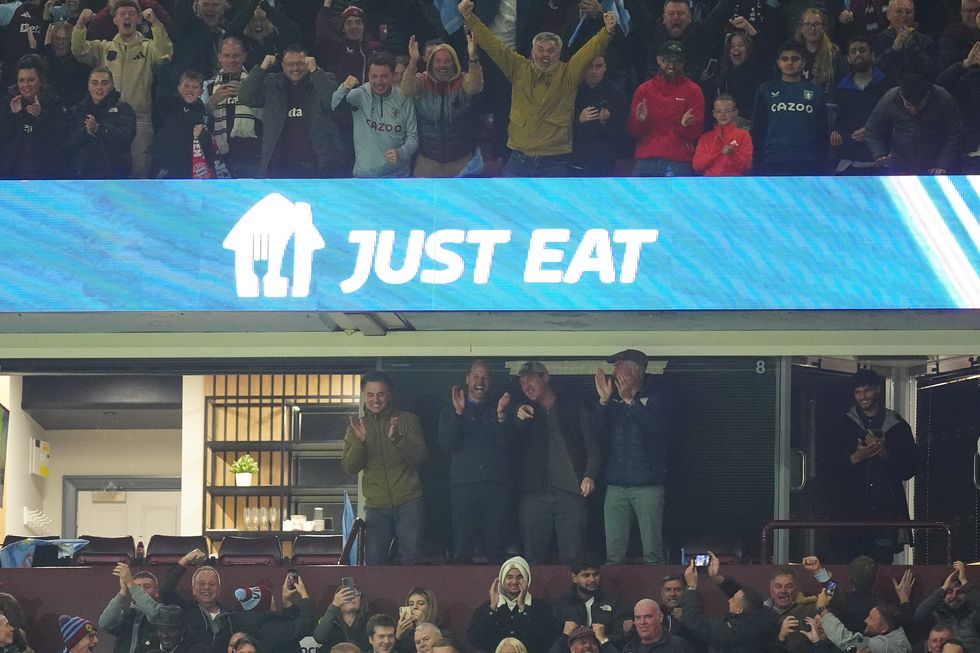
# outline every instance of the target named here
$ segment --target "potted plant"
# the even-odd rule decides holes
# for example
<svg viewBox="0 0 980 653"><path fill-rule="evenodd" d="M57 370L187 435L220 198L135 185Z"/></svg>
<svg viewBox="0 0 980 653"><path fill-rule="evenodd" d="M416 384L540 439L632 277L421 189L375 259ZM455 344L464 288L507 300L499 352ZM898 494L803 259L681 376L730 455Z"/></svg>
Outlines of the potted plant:
<svg viewBox="0 0 980 653"><path fill-rule="evenodd" d="M248 454L244 454L235 461L231 466L231 471L235 474L236 486L246 487L252 485L252 478L259 470L258 464L252 456Z"/></svg>

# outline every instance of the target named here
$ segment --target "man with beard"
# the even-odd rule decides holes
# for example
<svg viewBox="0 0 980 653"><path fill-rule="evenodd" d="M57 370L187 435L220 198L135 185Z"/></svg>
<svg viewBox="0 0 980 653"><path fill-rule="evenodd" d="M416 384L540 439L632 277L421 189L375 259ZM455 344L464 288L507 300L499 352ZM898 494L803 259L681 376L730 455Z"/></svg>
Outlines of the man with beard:
<svg viewBox="0 0 980 653"><path fill-rule="evenodd" d="M965 643L968 651L980 651L980 596L980 592L974 584L970 583L966 575L966 568L963 562L956 561L951 572L945 580L942 586L924 598L916 610L914 619L919 624L932 622L939 626L946 626L951 630L955 638Z"/></svg>
<svg viewBox="0 0 980 653"><path fill-rule="evenodd" d="M750 588L742 587L732 579L726 579L717 574L717 568L710 568L709 574L728 596L728 613L723 620L711 619L704 614L702 600L697 591L699 578L693 558L684 573L687 587L680 599L682 625L700 642L707 644L709 653L723 652L756 653L767 650L779 629L780 613L765 606L759 594ZM789 595L783 596L783 585L776 595L781 605L789 599ZM717 558L712 554L712 563L717 566Z"/></svg>
<svg viewBox="0 0 980 653"><path fill-rule="evenodd" d="M531 582L530 567L525 559L518 556L509 559L502 564L497 577L492 581L489 591L489 604L483 603L474 610L467 632L468 639L475 648L488 652L494 651L501 640L507 637L514 637L524 643L529 653L545 653L561 630L548 605L539 597L532 597L529 590Z"/></svg>
<svg viewBox="0 0 980 653"><path fill-rule="evenodd" d="M918 465L918 453L909 424L894 411L884 408L881 400L882 380L873 370L863 369L852 375L851 384L853 391L854 405L843 417L842 425L831 441L830 459L832 466L828 471L838 492L835 498L835 513L843 519L876 519L883 520L908 519L908 507L902 482L915 475ZM880 563L891 563L893 555L903 548L894 530L882 530L834 536L834 548L839 559L848 560L862 554L870 556ZM872 152L879 151L872 145Z"/></svg>
<svg viewBox="0 0 980 653"><path fill-rule="evenodd" d="M829 140L826 102L823 90L810 82L802 79L803 65L803 45L789 40L778 49L777 61L781 78L764 83L757 91L753 113L752 135L754 152L754 172L758 175L779 175L802 176L820 174L825 170Z"/></svg>
<svg viewBox="0 0 980 653"><path fill-rule="evenodd" d="M351 75L337 88L332 97L332 106L335 111L342 106L348 107L353 113L355 162L352 175L357 178L380 178L407 177L410 173L412 157L418 147L418 127L414 102L410 99L403 97L394 82L394 58L387 52L376 52L371 56L367 83L360 84L359 79Z"/></svg>
<svg viewBox="0 0 980 653"><path fill-rule="evenodd" d="M486 362L478 359L473 361L465 378L466 390L453 386L451 392L451 405L444 408L440 414L438 435L440 447L451 456L450 497L455 563L472 562L477 534L482 531L484 535L484 549L488 563L499 564L505 559L508 532L513 512L512 482L499 472L508 467L508 457L514 444L501 420L506 421L511 394L505 392L497 402L487 399L492 382L490 369Z"/></svg>
<svg viewBox="0 0 980 653"><path fill-rule="evenodd" d="M267 55L259 66L252 69L239 88L238 101L250 107L263 109L263 125L259 176L277 178L313 178L333 176L340 161L341 144L330 105L332 96L337 87L334 77L318 67L315 58L307 56L306 50L299 46L289 46L284 51L282 59L282 73L269 72L276 62L276 56Z"/></svg>
<svg viewBox="0 0 980 653"><path fill-rule="evenodd" d="M894 85L893 81L874 65L874 51L870 39L865 36L851 38L847 45L847 60L851 73L839 83L835 96L838 107L835 125L831 134L831 145L836 148L839 161L835 172L839 175L872 175L878 172L872 155L866 143L866 123L875 107L886 91Z"/></svg>
<svg viewBox="0 0 980 653"><path fill-rule="evenodd" d="M550 558L552 539L556 535L559 558L567 564L583 555L587 518L586 499L595 491L595 480L600 470L600 450L595 439L592 419L582 402L573 396L556 392L546 367L538 361L527 361L517 372L526 401L522 401L509 425L516 432L515 439L521 446L521 478L520 521L525 554L533 563Z"/></svg>
<svg viewBox="0 0 980 653"><path fill-rule="evenodd" d="M134 178L148 177L151 161L149 151L154 135L151 117L154 79L160 62L174 53L173 46L165 28L152 9L145 9L141 16L151 23L153 39L146 39L139 31L140 7L136 0L119 0L114 4L113 21L119 31L112 40L87 40L86 27L95 14L89 9L83 10L72 33L71 51L81 63L92 66L106 65L112 72L115 87L120 93L120 99L132 106L136 114L136 134L131 146Z"/></svg>
<svg viewBox="0 0 980 653"><path fill-rule="evenodd" d="M512 152L504 168L503 175L511 177L559 177L568 175L568 156L572 151L572 122L576 92L590 62L607 47L617 23L617 16L611 12L604 13L604 27L565 63L558 59L562 49L562 38L550 32L541 32L533 38L530 61L511 49L476 16L472 0L462 0L458 7L468 27L473 31L476 41L489 55L512 84L512 96L507 146Z"/></svg>
<svg viewBox="0 0 980 653"><path fill-rule="evenodd" d="M423 523L423 488L418 472L426 456L425 440L418 417L409 411L395 409L391 404L393 385L391 380L384 372L372 371L362 375L361 384L364 416L356 418L352 416L345 435L341 464L346 473L356 475L363 470L362 487L366 522L371 535L368 539L365 557L368 565L387 565L391 541L397 535L401 564L413 565L417 562Z"/></svg>
<svg viewBox="0 0 980 653"><path fill-rule="evenodd" d="M682 639L686 640L693 645L697 642L697 638L687 629L682 620L683 610L680 606L680 600L686 586L684 577L680 575L668 575L661 580L661 599L659 604L662 616L662 623L663 629ZM632 622L628 622L627 633L633 626Z"/></svg>
<svg viewBox="0 0 980 653"><path fill-rule="evenodd" d="M822 631L827 640L840 650L845 651L852 647L867 647L874 653L911 653L912 647L902 625L902 613L897 607L889 604L881 604L871 609L865 621L865 630L863 634L850 631L828 610L830 598L824 590L817 597L818 616L807 621L811 626L808 638L812 641L816 640Z"/></svg>
<svg viewBox="0 0 980 653"><path fill-rule="evenodd" d="M570 566L573 587L555 603L553 610L556 619L563 624L563 633L570 636L568 642L572 643L570 633L576 629L583 626L590 628L598 624L603 627L603 634L618 646L623 638L623 624L628 615L627 610L616 597L609 594L601 585L600 567L598 563L583 559L574 561Z"/></svg>
<svg viewBox="0 0 980 653"><path fill-rule="evenodd" d="M681 638L676 636L663 627L663 616L657 602L652 599L646 598L636 603L633 612L633 626L632 633L623 646L622 653L640 653L652 651L659 653L693 653L694 649L690 643Z"/></svg>
<svg viewBox="0 0 980 653"><path fill-rule="evenodd" d="M692 0L666 0L663 4L663 11L661 21L653 30L653 34L643 41L649 44L646 52L648 77L656 75L660 67L659 59L663 46L670 41L680 42L687 55L687 72L689 77L696 80L700 78L709 60L714 54L715 45L720 43L739 0L720 0L702 20L696 22L692 12ZM639 40L643 30L639 30L631 38Z"/></svg>
<svg viewBox="0 0 980 653"><path fill-rule="evenodd" d="M163 605L158 608L150 621L153 628L150 648L159 650L163 653L209 653L211 649L205 644L188 637L182 609L174 605Z"/></svg>
<svg viewBox="0 0 980 653"><path fill-rule="evenodd" d="M448 44L435 45L426 56L426 70L418 75L419 47L414 34L409 41L409 59L400 89L403 96L414 98L419 121L419 151L413 173L414 177L454 177L461 174L476 175L482 171L482 156L476 156L477 117L474 97L483 90L483 71L472 34L467 34L468 72L463 74L456 51Z"/></svg>

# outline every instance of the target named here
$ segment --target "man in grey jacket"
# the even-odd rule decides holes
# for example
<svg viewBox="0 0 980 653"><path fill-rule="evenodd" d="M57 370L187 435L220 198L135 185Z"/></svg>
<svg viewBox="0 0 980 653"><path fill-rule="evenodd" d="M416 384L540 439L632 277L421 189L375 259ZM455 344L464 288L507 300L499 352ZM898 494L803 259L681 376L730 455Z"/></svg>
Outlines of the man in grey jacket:
<svg viewBox="0 0 980 653"><path fill-rule="evenodd" d="M818 617L806 619L812 630L804 633L813 642L822 629L826 639L843 652L851 647L867 647L874 653L911 653L912 649L911 644L902 626L902 613L898 607L888 604L881 604L871 609L865 621L866 629L863 634L850 631L827 608L831 600L823 589L817 597Z"/></svg>
<svg viewBox="0 0 980 653"><path fill-rule="evenodd" d="M242 83L239 92L239 102L249 107L264 108L260 171L260 175L277 178L310 178L336 176L341 150L340 140L330 104L332 94L337 87L335 77L318 67L315 59L299 46L288 46L282 54L282 73L268 73L277 60L274 55L266 55L261 64L253 69Z"/></svg>
<svg viewBox="0 0 980 653"><path fill-rule="evenodd" d="M980 651L980 590L967 580L965 564L961 561L956 561L951 572L947 577L941 587L925 597L915 611L914 620L918 625L932 623L950 628L954 637L964 643L968 651Z"/></svg>
<svg viewBox="0 0 980 653"><path fill-rule="evenodd" d="M918 75L910 75L903 79L900 86L885 93L872 112L866 125L866 141L877 165L887 169L888 174L919 174L942 175L951 173L957 160L962 121L957 103L947 91Z"/></svg>
<svg viewBox="0 0 980 653"><path fill-rule="evenodd" d="M118 563L112 572L119 580L120 590L109 602L99 619L99 628L115 637L114 653L144 653L149 650L152 627L148 615L154 615L160 606L157 579L151 572L143 571L133 575L127 563Z"/></svg>

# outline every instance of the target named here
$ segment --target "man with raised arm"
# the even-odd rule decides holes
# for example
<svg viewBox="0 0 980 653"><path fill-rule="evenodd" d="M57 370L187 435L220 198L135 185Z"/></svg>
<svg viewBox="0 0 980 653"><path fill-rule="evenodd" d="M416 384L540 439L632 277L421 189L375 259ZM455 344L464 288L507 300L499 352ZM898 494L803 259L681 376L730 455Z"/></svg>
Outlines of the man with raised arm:
<svg viewBox="0 0 980 653"><path fill-rule="evenodd" d="M136 114L136 134L131 146L134 178L145 178L149 173L151 160L149 153L154 134L151 116L152 110L152 92L155 72L162 59L173 56L173 46L165 28L152 9L143 10L142 15L152 26L153 39L145 39L138 29L140 18L140 6L136 0L118 0L114 6L113 21L119 32L112 40L86 40L86 27L95 15L90 9L83 9L72 32L71 52L78 61L88 66L105 66L109 68L121 100L131 105Z"/></svg>
<svg viewBox="0 0 980 653"><path fill-rule="evenodd" d="M221 593L221 580L218 571L212 566L206 565L198 567L193 573L191 582L192 598L188 600L177 593L177 586L189 566L199 564L207 560L207 554L200 549L194 549L182 557L167 574L160 588L160 596L163 603L181 607L187 635L208 644L215 653L224 653L234 630L231 622L232 612L224 608L219 602Z"/></svg>
<svg viewBox="0 0 980 653"><path fill-rule="evenodd" d="M607 47L617 23L616 15L608 11L604 16L604 28L574 54L568 63L561 62L562 38L549 32L541 32L533 38L530 60L506 46L475 14L473 0L462 0L457 7L478 43L503 72L512 85L512 97L507 146L512 152L504 168L504 175L511 177L559 177L569 175L568 159L572 149L572 130L574 106L578 85L582 80L591 61Z"/></svg>
<svg viewBox="0 0 980 653"><path fill-rule="evenodd" d="M254 67L241 84L238 96L239 102L251 107L264 109L260 169L260 175L276 178L313 178L331 176L336 173L340 158L341 146L331 107L331 97L337 86L334 76L318 67L315 59L299 46L288 46L282 53L282 73L269 73L276 62L275 55L267 55L259 66Z"/></svg>

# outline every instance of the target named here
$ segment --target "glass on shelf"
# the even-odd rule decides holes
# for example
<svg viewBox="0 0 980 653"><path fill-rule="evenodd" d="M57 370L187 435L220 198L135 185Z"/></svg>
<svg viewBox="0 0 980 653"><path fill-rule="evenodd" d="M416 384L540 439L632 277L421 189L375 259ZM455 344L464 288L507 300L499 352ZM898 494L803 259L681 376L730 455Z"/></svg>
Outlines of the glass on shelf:
<svg viewBox="0 0 980 653"><path fill-rule="evenodd" d="M269 530L269 512L267 507L264 506L259 509L259 517L258 530Z"/></svg>
<svg viewBox="0 0 980 653"><path fill-rule="evenodd" d="M271 506L268 510L268 516L269 526L270 530L278 530L282 527L279 521L279 514L278 510L275 506Z"/></svg>
<svg viewBox="0 0 980 653"><path fill-rule="evenodd" d="M244 509L244 530L247 531L254 530L256 523L255 509L246 506Z"/></svg>

